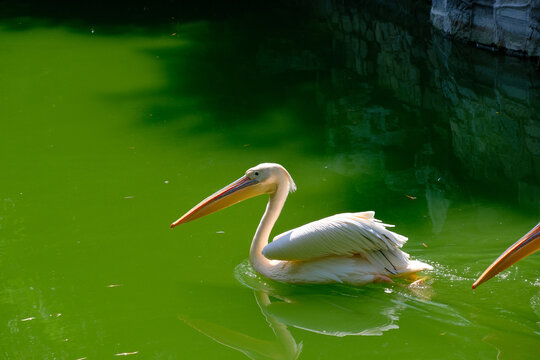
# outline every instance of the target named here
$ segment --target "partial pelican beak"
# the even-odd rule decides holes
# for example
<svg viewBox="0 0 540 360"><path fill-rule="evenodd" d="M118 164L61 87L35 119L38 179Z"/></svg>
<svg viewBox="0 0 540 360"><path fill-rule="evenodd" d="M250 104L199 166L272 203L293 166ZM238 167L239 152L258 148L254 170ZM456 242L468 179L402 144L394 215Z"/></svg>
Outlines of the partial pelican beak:
<svg viewBox="0 0 540 360"><path fill-rule="evenodd" d="M194 220L212 213L235 204L239 202L255 196L270 192L270 187L263 185L258 181L244 176L205 199L186 213L186 214L171 224L171 229L178 225Z"/></svg>
<svg viewBox="0 0 540 360"><path fill-rule="evenodd" d="M492 263L476 281L471 287L474 289L484 282L490 279L497 274L509 267L523 258L535 252L540 249L540 222L530 231L519 240L511 246L496 260Z"/></svg>

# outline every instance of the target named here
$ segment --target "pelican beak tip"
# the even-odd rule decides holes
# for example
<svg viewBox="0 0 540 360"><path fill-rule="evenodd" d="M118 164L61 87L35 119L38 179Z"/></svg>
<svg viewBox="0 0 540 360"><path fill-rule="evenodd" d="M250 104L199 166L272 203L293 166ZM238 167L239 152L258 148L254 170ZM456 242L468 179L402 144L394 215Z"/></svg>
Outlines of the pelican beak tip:
<svg viewBox="0 0 540 360"><path fill-rule="evenodd" d="M484 282L485 282L525 257L539 250L540 250L540 222L531 230L520 239L503 252L484 272L476 281L472 286L472 289L474 289Z"/></svg>

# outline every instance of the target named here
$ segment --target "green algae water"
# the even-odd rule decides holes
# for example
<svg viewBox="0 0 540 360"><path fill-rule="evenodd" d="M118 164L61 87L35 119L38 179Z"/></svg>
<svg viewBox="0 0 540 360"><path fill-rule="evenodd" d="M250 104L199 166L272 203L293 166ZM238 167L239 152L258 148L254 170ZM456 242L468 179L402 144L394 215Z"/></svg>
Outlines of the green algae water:
<svg viewBox="0 0 540 360"><path fill-rule="evenodd" d="M381 4L354 8L332 1L280 9L243 4L227 9L210 1L208 7L159 9L136 2L125 8L54 11L43 6L27 7L1 3L0 40L0 359L105 359L119 357L150 359L385 359L538 359L540 355L540 254L532 255L472 292L472 282L505 249L540 221L540 74L530 62L453 43L429 28L429 9L407 1L397 10ZM433 266L422 283L411 287L404 281L355 288L341 285L305 286L274 283L256 275L247 262L249 245L267 200L259 197L173 230L168 225L209 194L241 176L246 169L261 162L279 162L289 170L299 189L290 196L273 234L337 213L370 210L410 239L403 250Z"/></svg>

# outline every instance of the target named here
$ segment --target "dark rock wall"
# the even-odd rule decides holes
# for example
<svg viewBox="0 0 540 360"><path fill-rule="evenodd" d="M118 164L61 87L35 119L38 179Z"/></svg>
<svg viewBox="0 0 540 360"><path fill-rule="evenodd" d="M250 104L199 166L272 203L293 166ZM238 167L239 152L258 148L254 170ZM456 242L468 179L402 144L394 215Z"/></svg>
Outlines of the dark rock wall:
<svg viewBox="0 0 540 360"><path fill-rule="evenodd" d="M433 0L431 11L431 20L434 26L445 33L467 41L521 53L530 56L540 56L540 0Z"/></svg>
<svg viewBox="0 0 540 360"><path fill-rule="evenodd" d="M423 193L439 212L444 211L449 195L460 181L472 181L484 188L511 194L521 203L540 208L540 77L534 65L521 58L500 55L454 43L421 23L429 16L429 5L412 1L402 1L397 9L385 2L321 1L321 15L326 18L333 35L333 53L342 55L333 59L330 90L324 91L329 125L329 146L334 146L342 161L338 168L359 172L380 171L385 174L387 185L399 191ZM393 149L407 149L400 164L389 164L384 154ZM381 100L380 93L384 93L388 100Z"/></svg>

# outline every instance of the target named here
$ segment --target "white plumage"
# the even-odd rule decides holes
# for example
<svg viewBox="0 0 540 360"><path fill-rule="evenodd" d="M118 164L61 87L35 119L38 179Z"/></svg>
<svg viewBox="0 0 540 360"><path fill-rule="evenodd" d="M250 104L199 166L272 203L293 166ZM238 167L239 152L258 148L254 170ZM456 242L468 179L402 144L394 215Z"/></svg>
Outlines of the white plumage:
<svg viewBox="0 0 540 360"><path fill-rule="evenodd" d="M357 254L365 254L376 251L383 250L395 251L401 247L408 239L385 228L390 226L374 218L374 211L354 213L342 213L312 222L274 237L272 242L263 249L263 255L269 259L290 260L306 260L328 256L351 256Z"/></svg>
<svg viewBox="0 0 540 360"><path fill-rule="evenodd" d="M419 271L433 269L430 265L414 260L409 260L409 255L401 250L408 238L386 229L392 226L375 219L373 211L339 214L315 221L276 236L272 242L268 244L269 235L281 211L289 192L295 191L296 187L290 175L281 165L264 163L248 170L245 176L206 199L172 224L172 227L195 219L254 196L262 194L270 194L269 202L253 239L250 252L250 260L253 267L261 274L277 281L296 283L348 283L358 285L371 282L390 281L390 277L405 276Z"/></svg>

